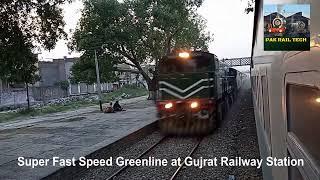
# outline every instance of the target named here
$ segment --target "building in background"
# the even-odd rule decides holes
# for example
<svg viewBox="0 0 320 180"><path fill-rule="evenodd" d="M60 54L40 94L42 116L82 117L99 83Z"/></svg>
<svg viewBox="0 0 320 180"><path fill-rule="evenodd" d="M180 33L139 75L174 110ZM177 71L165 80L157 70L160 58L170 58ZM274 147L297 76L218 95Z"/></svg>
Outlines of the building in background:
<svg viewBox="0 0 320 180"><path fill-rule="evenodd" d="M40 77L40 81L34 84L30 88L30 98L32 102L43 101L47 101L53 99L57 99L61 98L75 95L79 95L92 94L97 93L97 88L96 84L87 84L85 83L71 84L70 79L72 75L71 69L74 63L80 59L78 57L72 58L62 57L64 58L54 59L51 61L39 61L37 65L39 69L38 73ZM118 80L114 82L104 83L101 84L101 88L102 92L107 92L112 91L121 87L125 85L134 85L142 87L147 87L147 83L137 69L125 64L119 64L116 68L116 75L118 76ZM20 88L14 87L8 83L0 80L0 105L19 104L26 103L26 91L25 86ZM151 78L152 76L152 71L154 71L154 65L143 65L142 68ZM65 88L60 85L63 84Z"/></svg>
<svg viewBox="0 0 320 180"><path fill-rule="evenodd" d="M37 91L36 94L41 94L41 99L55 98L74 95L79 95L95 93L97 92L97 88L95 84L77 83L79 84L71 84L70 79L72 75L71 68L79 59L78 57L70 58L65 57L60 59L54 59L51 61L39 61L39 71L40 79L39 86L32 90ZM112 84L108 83L102 83L101 86L101 90L104 92L112 90ZM65 90L65 92L57 92L60 91L62 86L62 91Z"/></svg>
<svg viewBox="0 0 320 180"><path fill-rule="evenodd" d="M114 86L121 87L124 85L128 84L129 85L134 85L142 87L147 87L146 81L145 81L143 77L137 69L125 64L120 64L116 66L116 74L119 80L117 82L113 82ZM145 68L143 67L142 67L143 69Z"/></svg>
<svg viewBox="0 0 320 180"><path fill-rule="evenodd" d="M57 83L65 81L69 81L69 79L71 76L71 70L70 70L73 65L79 58L71 58L63 57L65 58L58 59L54 59L51 61L39 61L38 65L39 67L39 73L41 80L40 78L39 86L55 86Z"/></svg>
<svg viewBox="0 0 320 180"><path fill-rule="evenodd" d="M97 89L96 84L88 84L84 83L72 84L70 82L70 78L72 75L71 69L73 65L80 58L69 58L65 57L60 59L54 59L51 61L39 61L39 74L41 78L40 82L38 83L40 87L48 89L51 88L56 87L59 83L64 82L68 82L69 85L68 90L66 95L62 95L61 93L45 93L48 94L57 94L57 96L65 96L85 94L96 93ZM146 82L140 74L138 70L128 65L124 64L120 64L116 66L116 75L118 76L118 80L114 82L106 83L101 83L101 90L104 92L113 91L111 90L117 89L127 84L130 85L134 85L146 87ZM146 64L143 68L150 76L149 68L155 68Z"/></svg>

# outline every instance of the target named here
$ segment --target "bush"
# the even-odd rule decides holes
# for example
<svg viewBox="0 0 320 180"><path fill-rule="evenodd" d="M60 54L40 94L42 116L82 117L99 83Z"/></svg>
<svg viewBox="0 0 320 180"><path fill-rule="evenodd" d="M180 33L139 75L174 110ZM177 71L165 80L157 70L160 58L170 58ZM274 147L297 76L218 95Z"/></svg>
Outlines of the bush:
<svg viewBox="0 0 320 180"><path fill-rule="evenodd" d="M19 109L18 112L19 114L24 115L31 114L35 112L35 109L31 108L30 109L26 108L21 108L23 109Z"/></svg>
<svg viewBox="0 0 320 180"><path fill-rule="evenodd" d="M103 95L103 99L106 101L112 101L120 99L125 99L142 96L147 95L148 93L147 89L135 86L136 85L125 85L119 89L109 93Z"/></svg>

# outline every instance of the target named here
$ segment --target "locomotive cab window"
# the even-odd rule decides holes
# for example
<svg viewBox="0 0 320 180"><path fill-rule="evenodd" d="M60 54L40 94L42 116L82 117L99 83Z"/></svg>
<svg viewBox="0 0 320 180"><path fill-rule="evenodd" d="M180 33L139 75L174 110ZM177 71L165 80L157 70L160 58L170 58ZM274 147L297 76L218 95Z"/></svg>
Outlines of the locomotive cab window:
<svg viewBox="0 0 320 180"><path fill-rule="evenodd" d="M206 57L201 56L199 57L193 57L189 59L185 59L175 58L166 59L162 60L161 64L160 65L160 72L163 73L171 74L172 73L185 73L200 72L204 72L209 71L210 65L211 67L210 59Z"/></svg>
<svg viewBox="0 0 320 180"><path fill-rule="evenodd" d="M314 162L320 165L320 145L319 141L320 133L319 128L320 130L320 90L316 88L306 86L292 85L288 85L287 88L287 109L288 131L294 135L301 143L304 148L305 148L306 152Z"/></svg>

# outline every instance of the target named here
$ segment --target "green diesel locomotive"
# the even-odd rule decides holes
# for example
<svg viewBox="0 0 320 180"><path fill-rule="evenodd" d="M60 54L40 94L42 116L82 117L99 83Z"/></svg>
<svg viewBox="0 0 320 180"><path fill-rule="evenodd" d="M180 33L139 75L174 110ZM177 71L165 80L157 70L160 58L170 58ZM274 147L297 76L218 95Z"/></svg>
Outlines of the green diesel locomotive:
<svg viewBox="0 0 320 180"><path fill-rule="evenodd" d="M237 91L239 87L239 81L237 81L238 71L225 65L219 61L216 55L207 52L197 51L187 52L183 51L170 54L162 58L159 65L158 80L157 107L161 132L165 134L187 135L200 134L207 134L211 132L216 128L236 96Z"/></svg>

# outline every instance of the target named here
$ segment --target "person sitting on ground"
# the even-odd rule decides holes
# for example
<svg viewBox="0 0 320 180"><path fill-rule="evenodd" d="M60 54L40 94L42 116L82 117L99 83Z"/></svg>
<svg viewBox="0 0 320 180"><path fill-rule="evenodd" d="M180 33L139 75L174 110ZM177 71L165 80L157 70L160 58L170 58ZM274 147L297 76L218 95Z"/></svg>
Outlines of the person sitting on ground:
<svg viewBox="0 0 320 180"><path fill-rule="evenodd" d="M112 106L112 102L110 102L110 104L105 108L104 112L107 113L113 113L114 111L113 107Z"/></svg>
<svg viewBox="0 0 320 180"><path fill-rule="evenodd" d="M120 106L119 101L116 101L114 105L113 106L114 111L126 111Z"/></svg>

